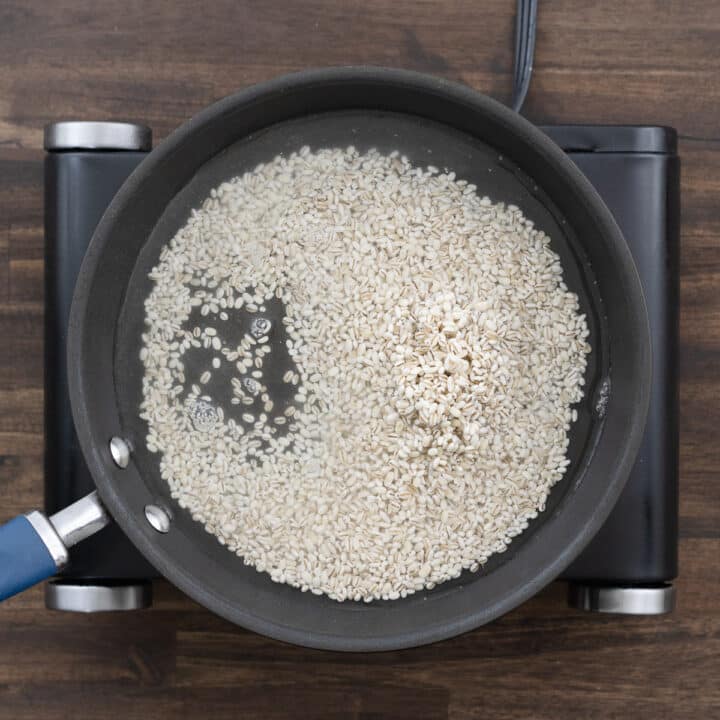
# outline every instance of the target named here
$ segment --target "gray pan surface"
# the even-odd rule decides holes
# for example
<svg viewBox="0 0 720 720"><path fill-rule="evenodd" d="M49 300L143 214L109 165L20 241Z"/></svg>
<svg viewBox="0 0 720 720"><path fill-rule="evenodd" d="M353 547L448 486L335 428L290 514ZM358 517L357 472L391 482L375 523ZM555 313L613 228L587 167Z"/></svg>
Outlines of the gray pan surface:
<svg viewBox="0 0 720 720"><path fill-rule="evenodd" d="M84 262L73 305L68 346L71 395L78 434L101 497L125 532L163 575L208 608L241 625L280 639L316 647L344 650L381 650L417 645L455 635L499 616L534 594L572 561L604 521L627 479L644 427L650 383L650 348L645 304L630 253L610 214L585 178L553 143L518 115L467 88L412 73L372 68L347 68L305 72L256 86L217 103L188 122L155 149L126 182L101 221ZM592 351L586 375L586 394L570 437L570 466L563 480L553 488L545 509L503 554L493 556L481 570L402 600L340 603L271 582L269 576L245 565L175 503L159 474L158 457L144 449L145 425L138 417L143 370L139 355L144 300L152 287L147 275L162 248L215 186L264 162L308 144L313 149L351 145L360 149L399 150L417 165L447 167L496 201L516 204L548 235L561 258L566 283L579 297L590 327ZM279 379L289 366L281 332L274 334L270 391L280 409L289 399ZM133 447L132 462L124 471L113 466L107 442L114 434L127 438ZM143 517L147 503L163 504L174 517L168 534L157 534ZM246 330L253 317L240 310L227 322L228 340ZM216 377L207 391L221 403L228 378ZM282 309L277 303L267 308L279 327ZM207 359L198 354L196 368L190 360L187 375L192 376Z"/></svg>

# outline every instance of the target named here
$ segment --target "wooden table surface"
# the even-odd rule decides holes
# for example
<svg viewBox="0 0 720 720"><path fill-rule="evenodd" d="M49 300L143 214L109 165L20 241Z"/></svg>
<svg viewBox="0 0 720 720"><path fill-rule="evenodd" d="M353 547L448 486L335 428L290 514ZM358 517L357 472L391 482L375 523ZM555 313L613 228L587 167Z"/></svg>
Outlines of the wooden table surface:
<svg viewBox="0 0 720 720"><path fill-rule="evenodd" d="M343 655L291 647L239 629L210 614L167 585L157 587L155 608L141 613L83 616L46 611L38 588L0 607L0 718L251 718L720 718L720 379L720 4L711 0L641 1L541 0L535 72L525 112L534 121L666 124L679 128L682 161L681 398L681 533L678 608L673 615L656 619L589 615L566 609L563 588L556 585L489 627L426 648L376 655ZM0 520L42 504L43 392L43 242L42 127L58 119L122 119L148 123L158 139L213 100L255 82L310 66L366 63L410 68L458 80L504 101L509 100L514 0L351 0L183 2L0 0Z"/></svg>

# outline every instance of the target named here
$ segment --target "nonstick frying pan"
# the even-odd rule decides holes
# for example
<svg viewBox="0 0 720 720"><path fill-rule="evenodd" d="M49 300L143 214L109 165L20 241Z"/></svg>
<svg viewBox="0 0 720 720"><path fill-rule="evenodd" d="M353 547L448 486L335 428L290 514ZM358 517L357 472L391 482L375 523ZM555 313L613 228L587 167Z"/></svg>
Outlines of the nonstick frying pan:
<svg viewBox="0 0 720 720"><path fill-rule="evenodd" d="M282 640L309 646L340 650L384 650L425 644L474 628L517 606L558 575L574 559L601 526L626 483L644 428L650 388L650 342L644 299L630 253L609 212L584 176L545 135L512 111L466 87L414 73L376 68L344 68L302 72L252 87L216 103L183 125L149 154L122 187L98 225L81 270L73 301L68 340L69 385L77 434L98 491L49 519L36 512L14 519L0 529L0 597L7 597L50 575L67 560L67 548L105 525L110 515L146 557L169 580L206 607L237 624ZM587 314L592 348L586 376L586 394L570 436L570 467L551 492L546 508L502 554L493 556L484 568L405 599L369 603L337 602L273 582L221 545L170 498L169 490L160 477L158 457L144 449L145 426L138 416L142 375L139 353L144 301L151 287L147 275L163 246L216 185L278 155L302 148L343 147L351 144L360 149L399 150L415 164L447 167L496 201L515 204L552 238L552 247L561 257L565 280Z"/></svg>

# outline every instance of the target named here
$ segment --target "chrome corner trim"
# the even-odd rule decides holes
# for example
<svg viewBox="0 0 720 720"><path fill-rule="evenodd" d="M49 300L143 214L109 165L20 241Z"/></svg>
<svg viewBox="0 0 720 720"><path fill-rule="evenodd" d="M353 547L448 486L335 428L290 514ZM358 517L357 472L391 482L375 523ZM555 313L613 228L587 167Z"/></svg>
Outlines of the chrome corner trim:
<svg viewBox="0 0 720 720"><path fill-rule="evenodd" d="M38 511L33 511L24 515L44 544L53 559L58 570L62 569L68 563L69 557L67 547L53 525L44 514Z"/></svg>
<svg viewBox="0 0 720 720"><path fill-rule="evenodd" d="M65 121L46 125L44 129L44 148L49 151L86 150L131 151L150 151L152 144L152 133L150 128L140 124L121 122Z"/></svg>
<svg viewBox="0 0 720 720"><path fill-rule="evenodd" d="M90 585L74 583L60 579L48 582L45 587L45 605L49 609L71 612L86 613L138 610L152 606L152 585L149 581L124 585Z"/></svg>
<svg viewBox="0 0 720 720"><path fill-rule="evenodd" d="M570 583L568 590L568 602L570 606L583 610L593 612L638 615L656 615L665 614L673 611L675 607L676 592L674 587L670 584L653 587L636 587L604 586L574 583Z"/></svg>
<svg viewBox="0 0 720 720"><path fill-rule="evenodd" d="M110 519L98 496L97 491L94 491L50 517L49 521L66 547L70 547L99 531L109 523Z"/></svg>

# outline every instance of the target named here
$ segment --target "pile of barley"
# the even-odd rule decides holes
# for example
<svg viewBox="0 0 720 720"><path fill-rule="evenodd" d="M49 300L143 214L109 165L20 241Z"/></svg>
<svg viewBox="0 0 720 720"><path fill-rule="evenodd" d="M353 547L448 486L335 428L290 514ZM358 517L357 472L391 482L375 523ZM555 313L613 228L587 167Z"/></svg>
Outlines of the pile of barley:
<svg viewBox="0 0 720 720"><path fill-rule="evenodd" d="M148 424L148 448L160 454L161 472L174 498L224 544L272 579L339 600L396 599L478 568L528 526L567 467L568 431L577 414L571 405L581 399L589 332L576 297L564 285L559 257L549 248L549 239L515 207L494 204L452 173L416 168L398 154L360 153L352 147L282 156L218 187L167 245L151 275L155 285L147 301L142 357L145 369L141 414ZM291 391L290 401L280 408L264 371L281 327L291 365L282 378ZM237 343L227 343L225 330L244 312L255 317L255 327ZM185 377L187 352L206 351L208 367L197 382ZM234 376L226 394L206 392L212 375L229 366ZM283 308L284 318L271 330L263 315L272 302Z"/></svg>

